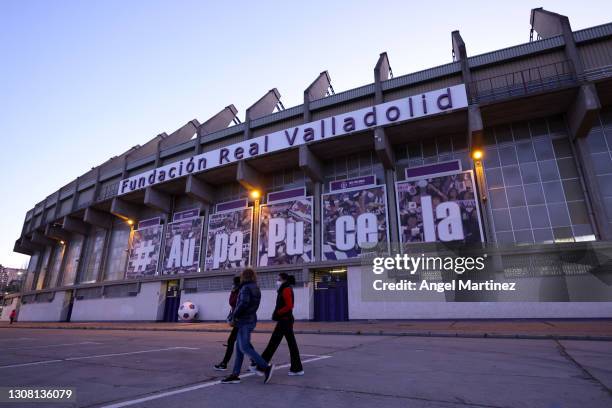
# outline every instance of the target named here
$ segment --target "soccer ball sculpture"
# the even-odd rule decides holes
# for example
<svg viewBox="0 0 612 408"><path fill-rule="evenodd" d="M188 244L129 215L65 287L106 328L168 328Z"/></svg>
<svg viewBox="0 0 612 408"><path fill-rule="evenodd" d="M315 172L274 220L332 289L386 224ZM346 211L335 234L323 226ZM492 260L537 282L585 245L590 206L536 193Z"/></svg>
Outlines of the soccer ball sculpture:
<svg viewBox="0 0 612 408"><path fill-rule="evenodd" d="M179 308L178 312L178 316L181 321L191 321L195 319L198 313L198 306L191 302L185 301Z"/></svg>

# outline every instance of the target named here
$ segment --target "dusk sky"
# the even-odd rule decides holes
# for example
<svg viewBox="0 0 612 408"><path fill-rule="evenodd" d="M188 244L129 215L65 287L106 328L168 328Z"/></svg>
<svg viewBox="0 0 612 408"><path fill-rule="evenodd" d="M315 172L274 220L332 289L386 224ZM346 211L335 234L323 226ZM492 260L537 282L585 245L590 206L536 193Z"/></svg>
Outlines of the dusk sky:
<svg viewBox="0 0 612 408"><path fill-rule="evenodd" d="M422 3L401 1L214 2L192 1L4 1L0 2L0 133L2 156L0 163L0 265L22 267L29 257L11 252L15 241L19 236L26 212L35 204L92 167L164 131L170 133L193 118L202 122L232 102L243 120L245 109L271 88L277 87L287 108L301 103L304 88L322 71L328 70L336 93L372 82L373 68L380 53L387 50L395 77L451 61L451 30L460 29L470 56L529 41L529 9L540 6L570 16L573 30L606 23L612 14L609 1L507 1L443 1Z"/></svg>

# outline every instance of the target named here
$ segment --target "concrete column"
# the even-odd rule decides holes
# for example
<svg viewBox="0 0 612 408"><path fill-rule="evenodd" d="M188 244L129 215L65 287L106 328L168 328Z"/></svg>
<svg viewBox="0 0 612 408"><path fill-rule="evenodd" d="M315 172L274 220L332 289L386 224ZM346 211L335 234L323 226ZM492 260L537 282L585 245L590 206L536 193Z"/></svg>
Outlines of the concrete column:
<svg viewBox="0 0 612 408"><path fill-rule="evenodd" d="M324 172L324 168L322 162L315 156L307 145L302 145L299 149L299 164L300 168L311 181L313 188L312 194L313 198L313 233L314 237L313 242L315 261L321 261L321 195L323 190Z"/></svg>

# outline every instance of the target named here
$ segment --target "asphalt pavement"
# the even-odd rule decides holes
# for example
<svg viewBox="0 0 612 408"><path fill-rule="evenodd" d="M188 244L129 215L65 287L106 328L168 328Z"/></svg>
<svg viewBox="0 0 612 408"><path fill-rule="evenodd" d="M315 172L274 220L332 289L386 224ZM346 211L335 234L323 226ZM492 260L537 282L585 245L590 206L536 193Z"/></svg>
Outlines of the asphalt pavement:
<svg viewBox="0 0 612 408"><path fill-rule="evenodd" d="M270 384L264 384L261 377L245 374L241 384L231 385L218 384L226 373L214 371L212 367L223 355L226 332L110 330L72 330L12 328L0 328L0 386L29 387L73 387L76 392L76 403L0 403L4 407L221 407L374 407L550 407L612 407L612 342L575 340L470 338L301 334L297 336L304 363L305 377L287 377L289 356L284 342L273 360L279 366ZM253 345L262 351L270 334L258 333L253 336Z"/></svg>

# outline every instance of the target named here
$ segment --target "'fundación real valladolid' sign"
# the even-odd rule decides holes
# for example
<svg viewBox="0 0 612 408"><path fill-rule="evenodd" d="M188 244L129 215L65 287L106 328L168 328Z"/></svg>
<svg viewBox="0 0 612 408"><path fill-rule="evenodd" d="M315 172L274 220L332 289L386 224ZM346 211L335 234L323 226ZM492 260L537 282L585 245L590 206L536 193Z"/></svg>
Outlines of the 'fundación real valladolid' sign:
<svg viewBox="0 0 612 408"><path fill-rule="evenodd" d="M467 107L467 98L464 84L454 86L404 98L341 114L240 142L159 167L122 180L119 184L118 195L122 195L157 184L245 159L294 147L311 142L320 141L372 128L411 120Z"/></svg>

